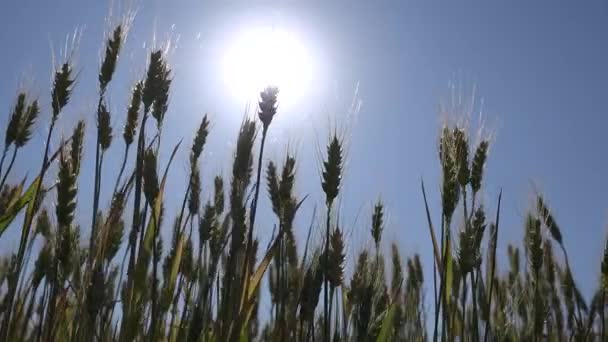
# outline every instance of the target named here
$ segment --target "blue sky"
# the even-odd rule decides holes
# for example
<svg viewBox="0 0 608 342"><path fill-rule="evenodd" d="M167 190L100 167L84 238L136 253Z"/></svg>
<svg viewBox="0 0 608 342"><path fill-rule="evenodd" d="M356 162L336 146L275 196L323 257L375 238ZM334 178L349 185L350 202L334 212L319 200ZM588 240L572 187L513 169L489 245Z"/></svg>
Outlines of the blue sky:
<svg viewBox="0 0 608 342"><path fill-rule="evenodd" d="M293 106L280 112L271 128L267 159L282 159L288 145L298 156L298 193L311 195L299 219L298 235L305 236L314 204L323 205L318 170L327 132L336 125L348 138L347 174L340 204L340 220L352 236L349 259L361 245L368 246L371 204L381 195L389 214L384 241L396 240L407 254L420 253L427 268L431 266L430 244L419 183L421 177L425 178L436 222L439 217L439 166L437 158L437 134L443 119L439 113L440 103L450 100L453 85L467 96L475 87L477 116L482 108L485 135L492 135L493 141L485 177L484 202L493 218L499 188L504 189L499 252L505 257L506 243L521 241L524 216L536 187L546 195L561 228L579 284L588 296L595 286L608 223L608 163L606 156L608 53L608 4L602 1L490 2L486 1L321 3L306 1L207 2L199 1L140 1L109 97L116 137L103 168L111 185L123 150L120 134L130 85L144 74L146 54L156 33L157 42L169 38L175 43L169 58L175 73L169 112L166 117L164 159L170 152L170 145L184 137L186 144L172 168L169 197L176 209L184 184L187 150L202 113L209 112L214 126L203 159L204 185L217 173L228 170L234 142L246 104L232 98L219 69L222 54L234 33L254 27L279 27L299 34L316 58L318 71L312 77L312 89ZM23 85L38 95L43 103L43 120L38 123L33 141L19 155L12 181L40 166L41 142L48 119L51 60L51 45L58 51L68 34L79 28L83 32L75 58L80 75L72 101L61 118L58 133L70 131L75 119L84 118L93 129L97 85L96 80L109 5L106 1L23 1L4 2L0 7L0 63L4 71L0 81L0 122L3 128L16 92ZM262 210L259 233L267 238L273 221L269 210ZM90 203L92 179L80 177L81 203ZM8 251L18 238L13 230L1 238L0 249ZM85 151L84 174L91 174L94 150L90 144ZM347 113L356 88L362 109L354 116ZM84 204L77 218L86 226L91 218ZM124 13L115 1L113 22Z"/></svg>

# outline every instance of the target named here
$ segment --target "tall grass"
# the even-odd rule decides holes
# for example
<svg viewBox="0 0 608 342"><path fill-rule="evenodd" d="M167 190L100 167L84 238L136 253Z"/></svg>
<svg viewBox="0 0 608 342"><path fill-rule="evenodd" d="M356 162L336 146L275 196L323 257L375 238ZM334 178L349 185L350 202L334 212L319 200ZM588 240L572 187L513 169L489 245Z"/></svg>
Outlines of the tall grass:
<svg viewBox="0 0 608 342"><path fill-rule="evenodd" d="M544 197L538 194L523 223L523 247L508 246L508 269L498 269L501 195L494 206L481 204L490 141L482 140L473 146L468 131L454 124L442 127L439 139L439 164L441 172L441 213L432 213L427 202L427 192L422 181L422 195L433 251L433 292L425 283L421 258L417 254L404 259L398 246L392 243L388 259L383 248L386 209L380 199L371 209L369 227L373 250L353 250L333 209L342 189L345 158L342 139L334 133L328 138L318 187L305 192L322 191L325 198L323 238L319 246L310 241L311 225L306 242L296 240L295 218L307 198L296 191L298 161L294 155L264 164L264 148L274 115L280 115L278 88L262 89L256 119L245 118L238 132L231 173L214 176L211 192L201 188L201 165L207 140L214 137L208 116L202 117L190 146L188 179L175 215L167 214L166 186L177 151L185 145L165 146L160 140L172 90L172 70L162 50L150 50L146 73L135 83L123 118L121 167L115 179L108 179L103 162L117 136L105 98L120 59L126 30L118 24L105 43L105 53L99 71L96 117L95 161L91 184L79 181L82 169L85 122L76 122L71 136L64 137L56 151L49 146L64 107L69 105L76 78L71 60L62 61L56 68L50 97L51 113L40 113L39 100L24 92L18 93L9 115L0 167L0 235L9 229L21 232L16 252L3 257L0 269L0 340L5 341L182 341L232 341L257 339L267 341L387 341L606 340L605 294L608 282L608 244L601 263L601 281L591 303L586 302L575 281L560 228ZM13 166L41 114L52 118L35 178L9 183ZM277 227L267 248L260 247L255 230L256 215L274 215ZM258 315L262 290L270 296L271 314ZM93 199L77 202L79 186L92 186ZM258 212L259 195L269 196L273 212ZM77 211L92 209L91 224L75 221ZM345 273L348 249L357 256L351 275ZM101 192L112 189L109 208L100 207ZM159 164L159 152L172 151L167 164ZM159 231L173 228L171 240L164 240ZM53 164L58 170L54 180L48 171ZM561 258L555 255L553 246L559 247ZM432 307L427 307L427 297L432 295ZM260 286L266 276L268 287ZM174 223L164 220L174 215ZM33 267L26 267L33 257Z"/></svg>

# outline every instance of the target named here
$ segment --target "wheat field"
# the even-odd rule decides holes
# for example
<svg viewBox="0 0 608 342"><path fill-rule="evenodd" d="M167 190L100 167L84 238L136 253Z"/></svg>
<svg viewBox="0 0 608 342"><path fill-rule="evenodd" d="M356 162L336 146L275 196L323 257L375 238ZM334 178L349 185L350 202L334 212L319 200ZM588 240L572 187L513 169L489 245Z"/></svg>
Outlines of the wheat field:
<svg viewBox="0 0 608 342"><path fill-rule="evenodd" d="M585 300L574 279L559 226L542 194L535 194L535 205L529 208L522 231L522 245L509 245L507 255L496 255L500 232L501 195L495 200L496 207L484 207L478 199L484 188L484 170L490 147L489 139L472 145L471 132L457 125L445 125L440 132L437 156L441 177L441 213L430 212L424 182L414 200L423 201L434 258L428 261L402 251L396 243L390 244L390 255L381 255L386 214L381 199L373 206L368 238L373 248L357 250L352 274L345 273L349 243L337 217L336 203L341 194L345 161L344 142L336 133L326 142L318 187L304 191L324 195L322 243L296 240L294 221L307 197L294 191L297 163L314 163L288 154L285 159L262 163L267 134L273 130L273 117L279 114L280 89L271 86L261 90L255 117L244 119L237 133L231 169L214 177L210 191L203 193L200 166L212 124L206 115L200 120L193 141L170 146L161 143L162 127L170 102L173 74L163 50L150 50L142 78L132 85L129 106L120 113L109 114L106 96L121 56L127 29L118 24L105 42L97 85L78 83L71 58L56 63L51 93L38 98L24 90L16 94L5 131L4 148L0 163L0 235L12 230L21 238L13 253L4 253L0 265L0 341L516 341L577 341L606 340L605 295L608 285L608 245L598 272L602 278L590 303ZM70 102L75 87L95 87L98 91L95 122L73 122L73 131L63 137L57 150L50 147L51 138L60 134L55 127ZM14 185L7 181L15 163L41 116L49 116L48 136L28 179ZM187 188L166 189L177 150L189 149ZM274 217L277 228L268 247L260 246L255 223L259 215ZM124 156L116 179L102 178L102 165L111 145ZM95 141L95 173L81 174L84 139ZM77 202L79 185L93 186L93 199ZM262 291L270 297L271 315L258 313ZM100 188L113 189L109 207L100 205ZM269 196L273 211L257 211L260 196ZM90 221L76 222L76 211L85 208L93 213ZM168 191L181 193L181 203L165 203L164 194ZM433 265L433 279L424 279L422 262ZM165 222L166 209L178 207L174 222ZM168 163L160 165L158 157L160 150L171 153ZM95 125L96 136L85 136L85 125ZM42 112L40 102L49 103L50 113ZM172 239L162 239L161 230L171 232Z"/></svg>

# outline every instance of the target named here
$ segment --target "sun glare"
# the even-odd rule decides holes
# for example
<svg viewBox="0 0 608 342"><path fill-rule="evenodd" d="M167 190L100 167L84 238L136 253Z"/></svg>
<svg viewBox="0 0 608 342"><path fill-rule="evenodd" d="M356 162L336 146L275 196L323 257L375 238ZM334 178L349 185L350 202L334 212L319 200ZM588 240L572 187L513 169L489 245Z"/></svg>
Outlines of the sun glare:
<svg viewBox="0 0 608 342"><path fill-rule="evenodd" d="M229 44L224 57L224 79L231 92L240 99L251 101L256 100L259 93L264 87L271 85L280 87L280 101L282 105L294 103L305 94L310 83L313 71L312 59L307 49L295 36L285 31L273 29L257 29L241 32Z"/></svg>

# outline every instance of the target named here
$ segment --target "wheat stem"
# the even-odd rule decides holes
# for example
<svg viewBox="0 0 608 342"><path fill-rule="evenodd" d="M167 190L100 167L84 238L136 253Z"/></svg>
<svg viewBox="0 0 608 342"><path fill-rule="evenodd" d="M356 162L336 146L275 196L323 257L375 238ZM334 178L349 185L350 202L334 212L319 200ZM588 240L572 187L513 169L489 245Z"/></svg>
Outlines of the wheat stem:
<svg viewBox="0 0 608 342"><path fill-rule="evenodd" d="M502 188L499 193L498 200L498 204L495 222L495 230L492 243L492 261L490 277L490 281L488 298L488 305L487 309L488 315L488 320L486 321L486 325L484 333L484 342L488 342L488 336L491 329L491 313L493 294L494 281L496 265L496 254L499 228L500 212L502 193Z"/></svg>
<svg viewBox="0 0 608 342"><path fill-rule="evenodd" d="M113 192L114 193L118 192L118 187L120 183L120 181L124 172L125 167L128 159L129 150L130 150L129 145L126 145L125 148L124 154L119 173L117 177Z"/></svg>
<svg viewBox="0 0 608 342"><path fill-rule="evenodd" d="M18 149L18 146L14 145L13 151L9 165L0 183L0 189L2 189L11 170L14 164L16 157ZM0 163L0 172L1 170L1 164L4 160L4 154L3 152L2 160Z"/></svg>
<svg viewBox="0 0 608 342"><path fill-rule="evenodd" d="M9 332L9 327L17 282L20 276L22 266L22 262L25 245L28 241L30 229L33 221L33 213L30 215L26 215L24 222L20 243L16 260L13 271L11 270L8 284L7 303L7 312L0 333L0 340L6 340ZM55 124L55 116L53 116L47 137L45 147L45 151L42 162L42 165L39 173L38 180L34 194L34 203L38 203L40 196L40 192L42 188L42 183L48 160L48 157L50 141Z"/></svg>

